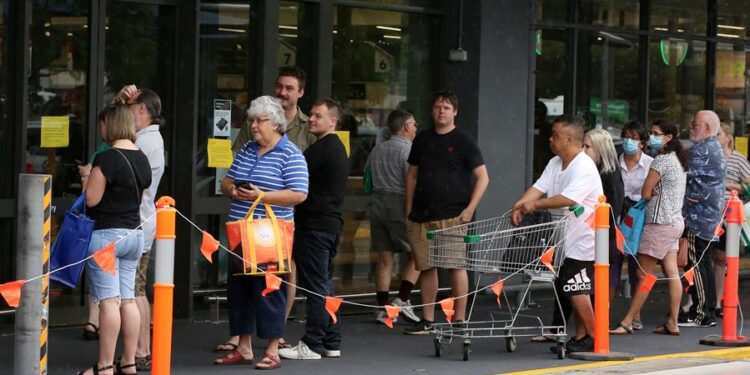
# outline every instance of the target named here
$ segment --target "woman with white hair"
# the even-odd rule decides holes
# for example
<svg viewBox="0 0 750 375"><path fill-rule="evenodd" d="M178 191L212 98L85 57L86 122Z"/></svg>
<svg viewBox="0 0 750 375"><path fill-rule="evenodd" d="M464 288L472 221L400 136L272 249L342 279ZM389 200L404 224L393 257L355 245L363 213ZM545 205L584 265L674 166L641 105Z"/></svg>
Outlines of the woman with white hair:
<svg viewBox="0 0 750 375"><path fill-rule="evenodd" d="M287 124L280 101L272 96L261 96L251 102L248 114L253 140L245 144L240 150L221 184L221 190L231 201L229 221L242 220L255 200L262 194L262 202L269 204L278 218L292 220L294 215L294 206L304 201L308 192L308 173L306 161L299 148L289 141L285 133ZM233 269L230 261L227 292L231 336L240 336L238 347L215 361L217 365L254 364L251 340L253 334L268 340L265 354L255 366L260 369L274 369L280 367L280 358L278 354L279 339L283 336L285 321L286 287L264 297L260 294L266 288L264 276L235 275L239 270ZM266 213L262 204L252 213L254 218L266 218Z"/></svg>

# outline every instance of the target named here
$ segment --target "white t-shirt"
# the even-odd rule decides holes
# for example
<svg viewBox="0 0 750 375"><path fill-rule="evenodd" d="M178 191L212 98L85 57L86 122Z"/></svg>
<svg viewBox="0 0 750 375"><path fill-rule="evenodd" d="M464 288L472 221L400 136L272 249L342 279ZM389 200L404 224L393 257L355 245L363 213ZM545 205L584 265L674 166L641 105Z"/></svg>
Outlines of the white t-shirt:
<svg viewBox="0 0 750 375"><path fill-rule="evenodd" d="M562 169L562 159L556 156L549 161L544 171L533 187L550 197L562 195L584 207L584 214L570 221L567 230L567 235L564 246L565 250L565 257L583 261L593 261L595 257L595 231L584 221L594 212L594 208L598 201L598 197L603 194L601 179L597 167L590 157L581 151L569 164L565 170ZM553 213L566 214L568 210L553 210Z"/></svg>
<svg viewBox="0 0 750 375"><path fill-rule="evenodd" d="M156 212L155 201L157 190L165 168L165 159L163 141L158 125L151 125L136 132L136 145L147 157L151 168L152 182L148 189L144 190L140 210L140 217L143 224L142 228L144 236L143 253L150 251L155 237L156 227L156 218L151 216ZM150 220L146 221L147 220L150 216Z"/></svg>

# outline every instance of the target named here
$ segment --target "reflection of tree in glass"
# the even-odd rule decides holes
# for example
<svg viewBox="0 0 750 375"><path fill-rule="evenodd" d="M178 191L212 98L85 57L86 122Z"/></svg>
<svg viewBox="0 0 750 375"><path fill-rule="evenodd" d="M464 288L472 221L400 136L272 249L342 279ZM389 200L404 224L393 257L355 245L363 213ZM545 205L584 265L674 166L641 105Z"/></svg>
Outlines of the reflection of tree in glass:
<svg viewBox="0 0 750 375"><path fill-rule="evenodd" d="M106 85L112 93L118 92L120 88L128 84L134 83L139 86L151 88L159 92L157 85L160 72L154 69L159 58L162 57L158 48L160 38L158 25L160 16L157 6L127 3L110 3L108 14L109 28L106 33L106 47L105 51L107 75ZM172 44L161 44L169 47Z"/></svg>

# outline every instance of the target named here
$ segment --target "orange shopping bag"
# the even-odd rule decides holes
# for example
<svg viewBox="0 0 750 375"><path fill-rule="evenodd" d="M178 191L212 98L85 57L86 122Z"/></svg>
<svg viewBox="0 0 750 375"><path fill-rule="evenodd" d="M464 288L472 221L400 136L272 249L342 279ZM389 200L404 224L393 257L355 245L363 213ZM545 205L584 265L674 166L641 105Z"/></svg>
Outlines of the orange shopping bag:
<svg viewBox="0 0 750 375"><path fill-rule="evenodd" d="M293 220L277 219L269 204L263 202L267 218L261 219L254 219L253 214L262 199L262 195L255 200L244 219L225 223L230 250L238 256L231 256L231 272L236 275L262 275L265 271L277 274L289 273L289 263L292 253L294 226Z"/></svg>

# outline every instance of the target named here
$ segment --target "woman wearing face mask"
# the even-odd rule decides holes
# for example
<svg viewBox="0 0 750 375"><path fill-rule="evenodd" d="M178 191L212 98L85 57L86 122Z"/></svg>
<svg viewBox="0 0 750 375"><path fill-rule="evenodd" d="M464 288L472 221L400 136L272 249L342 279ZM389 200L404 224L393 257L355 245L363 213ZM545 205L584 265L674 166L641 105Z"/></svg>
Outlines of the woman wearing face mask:
<svg viewBox="0 0 750 375"><path fill-rule="evenodd" d="M682 287L678 272L677 261L678 241L684 229L682 209L686 183L687 157L677 137L677 126L669 120L664 119L653 122L649 139L649 146L658 152L652 164L642 188L642 199L649 201L645 214L646 225L643 230L638 251L638 261L641 267L638 274L640 282L632 298L631 305L626 315L620 322L617 328L610 331L611 335L627 335L633 333L633 322L648 297L649 291L640 290L647 274L651 274L656 264L660 262L665 276L669 278L670 310L667 322L656 329L653 333L669 335L679 335L677 321L679 306L682 294Z"/></svg>
<svg viewBox="0 0 750 375"><path fill-rule="evenodd" d="M649 134L646 128L636 121L632 121L624 125L621 135L623 152L619 157L620 169L624 186L623 215L637 202L641 199L641 192L643 184L650 169L653 158L644 152L649 138ZM618 251L613 251L610 255L610 303L621 285L622 267L626 257L628 261L628 278L630 285L631 296L633 295L638 282L637 271L638 267L634 257L627 257ZM633 329L640 330L643 326L639 315L633 319Z"/></svg>

